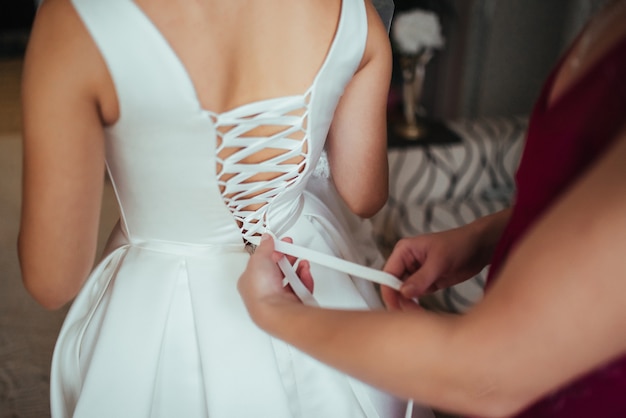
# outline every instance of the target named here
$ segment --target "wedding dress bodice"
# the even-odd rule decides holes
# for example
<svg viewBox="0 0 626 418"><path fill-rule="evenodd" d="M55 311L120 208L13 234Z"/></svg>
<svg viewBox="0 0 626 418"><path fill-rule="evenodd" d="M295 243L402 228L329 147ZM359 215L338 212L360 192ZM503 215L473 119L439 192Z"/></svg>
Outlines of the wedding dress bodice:
<svg viewBox="0 0 626 418"><path fill-rule="evenodd" d="M121 115L117 123L107 130L107 164L119 198L123 221L130 239L151 239L188 242L241 243L237 221L246 223L244 230L257 235L269 223L275 234L283 233L301 210L301 196L307 180L320 157L337 102L345 86L359 65L364 46L364 38L367 32L362 9L352 1L345 1L334 40L310 88L301 95L272 98L244 105L222 113L216 113L202 108L197 93L185 67L165 39L142 11L130 0L78 1L79 8L90 7L99 10L82 15L106 59L117 89ZM241 160L267 147L288 150L285 159L295 153L303 157L298 167L285 164L276 159L255 164L242 164ZM269 170L283 173L269 186L275 191L252 197L245 191L256 187L244 179L258 171ZM246 136L247 132L264 125L281 125L286 129L272 137ZM220 152L233 146L241 149L227 158L219 158ZM263 201L261 211L245 211L246 206ZM98 26L114 25L116 29L114 36ZM226 174L238 174L226 181ZM297 132L299 139L288 138ZM116 21L108 23L107 15Z"/></svg>
<svg viewBox="0 0 626 418"><path fill-rule="evenodd" d="M249 258L245 242L257 243L262 232L293 236L295 245L286 251L309 251L320 262L312 270L317 278L313 297L324 305L353 309L379 308L381 304L373 287L342 272L355 266L341 259L353 259L349 235L328 205L306 188L320 157L337 103L361 62L367 35L366 9L362 0L343 0L338 26L330 48L309 88L298 95L263 99L219 113L203 108L186 68L157 28L132 0L71 0L102 55L115 86L120 112L118 121L106 129L106 165L119 203L120 225L112 233L103 257L89 276L66 317L55 348L51 377L52 417L202 417L233 418L253 416L279 418L357 417L370 418L405 417L406 402L352 379L262 332L250 321L235 285ZM431 411L416 409L413 416L431 417ZM283 267L294 281L290 265ZM324 267L337 261L338 267Z"/></svg>

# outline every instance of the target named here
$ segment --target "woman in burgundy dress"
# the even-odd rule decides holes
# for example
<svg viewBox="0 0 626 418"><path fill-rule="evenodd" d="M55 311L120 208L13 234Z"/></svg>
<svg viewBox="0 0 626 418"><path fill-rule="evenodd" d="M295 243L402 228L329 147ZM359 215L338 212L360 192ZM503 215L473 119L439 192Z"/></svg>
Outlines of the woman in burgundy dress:
<svg viewBox="0 0 626 418"><path fill-rule="evenodd" d="M626 24L626 0L612 1L590 21L550 75L531 115L525 151L517 175L517 193L513 207L453 230L401 240L390 257L385 270L405 280L400 292L382 288L389 312L353 312L324 310L303 305L279 284L280 275L269 257L278 258L269 239L258 248L238 286L252 317L260 327L337 368L394 393L447 411L476 416L562 417L626 417L626 199ZM470 278L491 263L488 291L482 301L464 316L445 316L417 309L411 299ZM304 282L312 280L305 263L299 270Z"/></svg>

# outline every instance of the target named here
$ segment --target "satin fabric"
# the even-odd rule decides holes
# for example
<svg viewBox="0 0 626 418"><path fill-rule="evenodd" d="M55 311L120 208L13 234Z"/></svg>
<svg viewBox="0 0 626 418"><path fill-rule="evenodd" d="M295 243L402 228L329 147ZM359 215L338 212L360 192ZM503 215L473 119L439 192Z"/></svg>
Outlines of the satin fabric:
<svg viewBox="0 0 626 418"><path fill-rule="evenodd" d="M106 165L119 202L121 219L110 238L105 254L72 304L55 347L51 377L52 417L274 417L405 417L407 402L360 383L262 332L250 320L235 285L249 258L237 222L221 196L216 175L216 113L201 107L194 86L182 62L147 16L130 0L73 0L74 6L104 58L116 88L121 114L117 123L106 130ZM329 218L325 203L304 190L320 156L338 99L358 67L365 45L367 22L362 0L343 0L338 30L329 52L309 91L306 165L297 182L282 191L271 201L267 219L274 234L292 236L296 244L327 254L350 258L351 239L338 218ZM317 278L315 296L327 306L351 309L374 309L382 307L372 285L327 267L313 266ZM280 97L248 104L218 115L224 119L242 112L269 111ZM413 417L433 417L429 409L414 407Z"/></svg>

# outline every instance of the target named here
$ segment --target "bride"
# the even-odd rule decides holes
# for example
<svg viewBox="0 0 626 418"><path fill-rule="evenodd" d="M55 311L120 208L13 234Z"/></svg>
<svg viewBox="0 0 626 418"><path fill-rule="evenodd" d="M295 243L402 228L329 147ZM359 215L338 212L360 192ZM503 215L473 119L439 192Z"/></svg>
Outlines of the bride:
<svg viewBox="0 0 626 418"><path fill-rule="evenodd" d="M336 195L354 216L371 217L387 198L386 128L385 109L391 62L387 31L369 0L319 0L250 2L243 0L46 0L38 11L24 65L24 195L19 244L24 286L41 305L54 310L73 300L55 347L51 375L52 417L323 417L404 417L407 402L348 377L261 331L251 322L235 284L262 232L293 236L295 244L329 256L349 258L350 232L328 192ZM318 282L312 297L322 305L354 309L374 309L381 306L373 287L332 268L317 267ZM103 256L93 269L101 193L105 166L117 196L121 220L111 234ZM314 176L314 170L325 149L332 180ZM432 417L430 409L414 408L413 417Z"/></svg>

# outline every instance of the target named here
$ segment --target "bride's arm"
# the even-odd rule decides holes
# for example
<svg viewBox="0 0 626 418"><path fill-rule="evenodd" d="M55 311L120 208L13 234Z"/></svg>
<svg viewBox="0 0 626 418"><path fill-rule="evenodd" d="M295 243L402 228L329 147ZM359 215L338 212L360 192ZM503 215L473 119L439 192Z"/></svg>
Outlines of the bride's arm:
<svg viewBox="0 0 626 418"><path fill-rule="evenodd" d="M387 32L376 11L370 3L366 1L369 30L364 54L360 68L348 85L338 105L329 133L327 143L328 158L332 175L338 191L351 211L362 217L369 217L376 213L386 201L388 194L388 175L386 129L386 108L391 72L391 49Z"/></svg>
<svg viewBox="0 0 626 418"><path fill-rule="evenodd" d="M23 196L18 247L24 285L36 301L50 309L59 308L75 296L92 267L96 251L99 215L104 175L104 144L102 124L102 110L96 97L104 65L95 47L68 0L46 0L39 9L32 31L24 65L22 90L24 163L23 172Z"/></svg>

